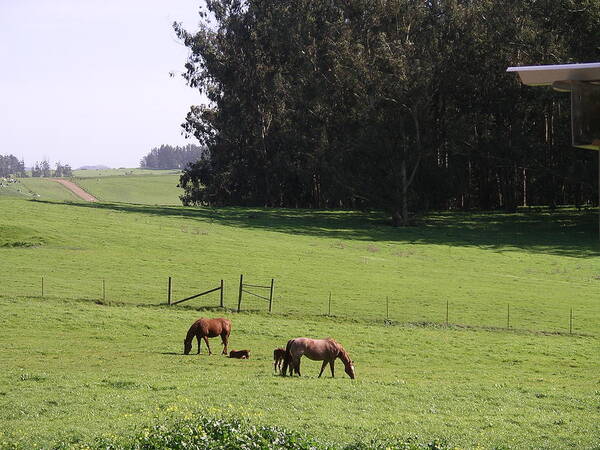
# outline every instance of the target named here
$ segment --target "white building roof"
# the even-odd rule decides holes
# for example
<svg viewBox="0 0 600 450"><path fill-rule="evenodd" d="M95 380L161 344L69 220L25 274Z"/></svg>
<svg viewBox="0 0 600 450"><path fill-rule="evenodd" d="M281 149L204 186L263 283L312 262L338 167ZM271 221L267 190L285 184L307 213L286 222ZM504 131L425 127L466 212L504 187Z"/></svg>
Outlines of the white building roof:
<svg viewBox="0 0 600 450"><path fill-rule="evenodd" d="M559 90L569 90L569 86L570 82L575 81L596 83L600 84L600 62L592 63L550 65L511 67L507 68L507 72L517 72L523 84L534 86L539 86L550 85Z"/></svg>

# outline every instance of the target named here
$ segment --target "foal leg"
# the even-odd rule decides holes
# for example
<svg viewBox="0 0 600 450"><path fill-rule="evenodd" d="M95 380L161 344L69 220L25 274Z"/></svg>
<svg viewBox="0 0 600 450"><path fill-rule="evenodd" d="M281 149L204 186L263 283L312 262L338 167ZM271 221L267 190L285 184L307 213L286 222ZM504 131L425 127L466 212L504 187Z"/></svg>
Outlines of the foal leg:
<svg viewBox="0 0 600 450"><path fill-rule="evenodd" d="M333 360L329 362L332 376L333 379L334 377L334 360Z"/></svg>
<svg viewBox="0 0 600 450"><path fill-rule="evenodd" d="M205 336L203 337L205 342L208 349L208 354L211 355L212 355L212 353L210 349L208 338L209 337Z"/></svg>
<svg viewBox="0 0 600 450"><path fill-rule="evenodd" d="M327 360L324 360L319 374L318 378L320 378L327 364Z"/></svg>

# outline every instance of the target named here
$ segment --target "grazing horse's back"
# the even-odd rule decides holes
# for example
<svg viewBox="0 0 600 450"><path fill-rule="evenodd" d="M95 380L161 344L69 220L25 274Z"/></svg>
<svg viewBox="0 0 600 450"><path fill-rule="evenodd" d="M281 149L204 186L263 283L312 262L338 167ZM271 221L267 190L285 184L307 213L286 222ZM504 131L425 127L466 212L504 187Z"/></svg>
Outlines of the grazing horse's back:
<svg viewBox="0 0 600 450"><path fill-rule="evenodd" d="M215 319L199 318L192 326L196 325L198 329L202 334L204 336L211 337L215 337L220 336L224 334L229 335L231 331L231 320L224 318L213 318Z"/></svg>

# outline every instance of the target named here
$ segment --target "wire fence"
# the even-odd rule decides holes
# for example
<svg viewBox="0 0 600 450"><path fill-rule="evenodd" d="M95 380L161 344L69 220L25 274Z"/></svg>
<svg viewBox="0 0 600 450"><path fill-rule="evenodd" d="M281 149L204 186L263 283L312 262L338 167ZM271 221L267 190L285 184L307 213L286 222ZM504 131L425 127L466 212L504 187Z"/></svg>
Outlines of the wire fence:
<svg viewBox="0 0 600 450"><path fill-rule="evenodd" d="M597 335L600 331L600 304L593 305L566 301L553 304L538 304L530 302L526 299L509 301L497 300L476 301L452 298L432 298L379 295L369 292L347 292L340 294L324 288L322 296L308 295L298 290L294 291L280 287L278 295L273 294L273 278L268 286L259 285L269 293L265 296L245 295L240 303L240 285L237 281L204 280L200 281L167 276L148 279L112 276L101 278L78 276L64 276L56 271L42 276L22 277L17 281L0 276L0 298L25 297L94 301L106 304L167 305L170 300L193 298L185 303L186 307L198 308L205 307L223 308L229 311L265 311L303 316L327 316L335 320L370 320L393 324L472 327L511 330L526 330L553 333ZM244 294L247 288L252 286L243 283ZM209 295L201 296L197 295L207 291Z"/></svg>

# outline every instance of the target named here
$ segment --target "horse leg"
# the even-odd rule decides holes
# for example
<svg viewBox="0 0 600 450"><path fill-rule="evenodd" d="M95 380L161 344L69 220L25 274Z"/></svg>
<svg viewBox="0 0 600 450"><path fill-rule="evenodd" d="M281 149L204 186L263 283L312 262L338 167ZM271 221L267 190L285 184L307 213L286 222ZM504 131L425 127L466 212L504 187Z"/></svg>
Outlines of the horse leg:
<svg viewBox="0 0 600 450"><path fill-rule="evenodd" d="M297 372L298 376L301 376L300 369L300 365L301 359L302 358L298 357L296 368L296 374Z"/></svg>
<svg viewBox="0 0 600 450"><path fill-rule="evenodd" d="M318 378L320 378L327 364L327 360L324 360L319 374Z"/></svg>
<svg viewBox="0 0 600 450"><path fill-rule="evenodd" d="M223 355L227 355L228 336L227 334L223 334L222 337L222 342L224 346L223 352L222 353Z"/></svg>
<svg viewBox="0 0 600 450"><path fill-rule="evenodd" d="M213 354L212 353L210 349L208 338L207 336L203 336L205 342L208 349L208 350L209 355Z"/></svg>
<svg viewBox="0 0 600 450"><path fill-rule="evenodd" d="M201 339L200 335L198 335L196 336L198 345L198 350L197 354L200 354L201 348Z"/></svg>
<svg viewBox="0 0 600 450"><path fill-rule="evenodd" d="M334 360L332 360L329 362L332 376L333 379L334 377Z"/></svg>

